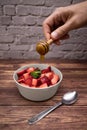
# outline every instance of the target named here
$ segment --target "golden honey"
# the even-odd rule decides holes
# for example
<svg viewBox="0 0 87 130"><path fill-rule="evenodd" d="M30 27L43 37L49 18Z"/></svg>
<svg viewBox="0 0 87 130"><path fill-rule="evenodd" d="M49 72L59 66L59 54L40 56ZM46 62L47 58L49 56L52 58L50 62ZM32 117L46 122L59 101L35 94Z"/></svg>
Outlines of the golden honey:
<svg viewBox="0 0 87 130"><path fill-rule="evenodd" d="M43 61L44 61L45 57L44 55L40 55L40 60Z"/></svg>

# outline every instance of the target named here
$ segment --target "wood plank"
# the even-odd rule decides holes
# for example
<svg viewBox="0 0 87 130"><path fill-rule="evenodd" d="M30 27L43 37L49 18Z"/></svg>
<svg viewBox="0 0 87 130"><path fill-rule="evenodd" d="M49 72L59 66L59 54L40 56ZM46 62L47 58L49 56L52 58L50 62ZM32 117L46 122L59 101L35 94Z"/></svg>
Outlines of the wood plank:
<svg viewBox="0 0 87 130"><path fill-rule="evenodd" d="M0 107L0 119L3 119L1 120L0 121L0 127L4 130L7 128L7 130L11 129L11 130L19 128L20 125L20 129L22 129L26 130L30 128L35 129L35 130L39 128L42 130L46 129L51 130L49 129L53 130L60 129L66 130L64 129L76 130L78 129L83 130L81 129L86 130L87 112L87 107L81 107L79 108L75 106L66 106L68 107L63 106L57 109L53 112L51 113L46 117L40 121L38 122L34 125L29 125L28 123L28 119L45 109L48 107L36 107L38 108L32 107L28 107L27 105L26 109L24 106L19 107L15 106L16 107L10 106L12 107L6 106L8 107ZM49 124L50 122L50 126Z"/></svg>

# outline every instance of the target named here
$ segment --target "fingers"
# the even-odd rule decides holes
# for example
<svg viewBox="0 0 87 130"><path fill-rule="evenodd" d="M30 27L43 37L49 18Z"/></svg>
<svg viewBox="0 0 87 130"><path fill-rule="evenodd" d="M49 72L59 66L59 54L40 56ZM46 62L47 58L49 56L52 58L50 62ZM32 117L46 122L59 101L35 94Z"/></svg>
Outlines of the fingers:
<svg viewBox="0 0 87 130"><path fill-rule="evenodd" d="M64 35L63 37L59 38L61 39L59 40L55 40L54 42L56 45L60 45L61 43L60 40L61 40L65 40L69 38L70 37L69 34Z"/></svg>
<svg viewBox="0 0 87 130"><path fill-rule="evenodd" d="M71 19L70 21L65 23L65 24L61 26L51 33L51 36L54 40L63 39L69 38L69 35L67 35L68 33L72 28L72 24Z"/></svg>
<svg viewBox="0 0 87 130"><path fill-rule="evenodd" d="M55 12L54 12L47 18L46 19L43 23L43 28L44 34L47 40L49 40L51 37L51 33L53 29L54 24L54 20L56 16ZM57 21L58 23L58 20Z"/></svg>
<svg viewBox="0 0 87 130"><path fill-rule="evenodd" d="M51 33L50 26L48 23L44 23L43 26L45 36L48 41L50 38L51 38L55 40L58 45L60 44L59 41L60 40L68 39L69 37L68 31L70 30L68 26L69 26L69 24L65 25L62 26L58 28L54 31Z"/></svg>
<svg viewBox="0 0 87 130"><path fill-rule="evenodd" d="M47 40L49 40L51 37L51 31L49 25L44 23L43 26L44 34Z"/></svg>

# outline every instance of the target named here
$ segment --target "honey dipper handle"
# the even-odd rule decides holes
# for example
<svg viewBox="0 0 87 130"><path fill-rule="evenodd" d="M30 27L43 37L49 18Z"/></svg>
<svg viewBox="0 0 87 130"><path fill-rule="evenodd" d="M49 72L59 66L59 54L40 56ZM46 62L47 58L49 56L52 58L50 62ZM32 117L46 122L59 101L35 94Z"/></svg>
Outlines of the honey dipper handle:
<svg viewBox="0 0 87 130"><path fill-rule="evenodd" d="M52 39L51 39L46 42L50 45L53 41Z"/></svg>

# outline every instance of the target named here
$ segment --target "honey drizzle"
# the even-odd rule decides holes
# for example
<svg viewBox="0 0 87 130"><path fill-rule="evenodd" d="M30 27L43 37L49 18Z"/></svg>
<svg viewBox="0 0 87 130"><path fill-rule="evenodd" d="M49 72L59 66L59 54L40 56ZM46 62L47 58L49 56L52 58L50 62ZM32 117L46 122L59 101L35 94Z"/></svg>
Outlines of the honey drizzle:
<svg viewBox="0 0 87 130"><path fill-rule="evenodd" d="M45 55L40 55L40 60L43 61L45 57L43 56Z"/></svg>

